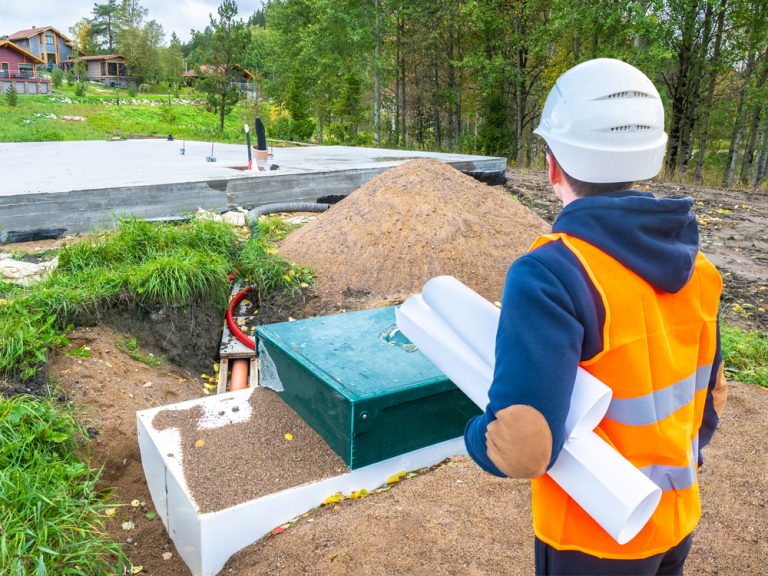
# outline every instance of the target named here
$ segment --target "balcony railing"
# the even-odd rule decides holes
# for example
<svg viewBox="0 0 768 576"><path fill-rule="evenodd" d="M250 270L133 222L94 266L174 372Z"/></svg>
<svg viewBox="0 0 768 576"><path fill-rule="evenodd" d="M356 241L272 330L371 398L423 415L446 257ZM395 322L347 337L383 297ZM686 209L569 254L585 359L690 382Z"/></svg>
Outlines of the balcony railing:
<svg viewBox="0 0 768 576"><path fill-rule="evenodd" d="M36 77L32 71L21 70L23 71L12 71L0 70L0 79L11 79L34 80L43 80Z"/></svg>

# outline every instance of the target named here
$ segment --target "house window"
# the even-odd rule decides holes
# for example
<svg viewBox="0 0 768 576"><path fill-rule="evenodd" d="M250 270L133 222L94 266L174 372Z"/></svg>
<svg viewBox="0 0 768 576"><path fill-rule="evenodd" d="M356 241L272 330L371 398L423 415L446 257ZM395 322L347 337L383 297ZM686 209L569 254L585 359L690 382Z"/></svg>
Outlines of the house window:
<svg viewBox="0 0 768 576"><path fill-rule="evenodd" d="M19 64L19 76L22 78L34 78L34 74L33 65L29 64Z"/></svg>
<svg viewBox="0 0 768 576"><path fill-rule="evenodd" d="M128 76L126 64L121 63L119 64L118 65L118 75L121 76Z"/></svg>
<svg viewBox="0 0 768 576"><path fill-rule="evenodd" d="M108 75L111 76L117 76L117 64L115 63L108 63L107 65L108 71Z"/></svg>
<svg viewBox="0 0 768 576"><path fill-rule="evenodd" d="M51 34L46 34L45 36L46 44L48 45L52 45L55 43L54 40L54 36Z"/></svg>
<svg viewBox="0 0 768 576"><path fill-rule="evenodd" d="M106 64L103 62L100 63L100 68L101 76L106 76Z"/></svg>
<svg viewBox="0 0 768 576"><path fill-rule="evenodd" d="M5 62L1 62L3 63L0 63L0 78L8 78L10 77L9 68L9 64Z"/></svg>

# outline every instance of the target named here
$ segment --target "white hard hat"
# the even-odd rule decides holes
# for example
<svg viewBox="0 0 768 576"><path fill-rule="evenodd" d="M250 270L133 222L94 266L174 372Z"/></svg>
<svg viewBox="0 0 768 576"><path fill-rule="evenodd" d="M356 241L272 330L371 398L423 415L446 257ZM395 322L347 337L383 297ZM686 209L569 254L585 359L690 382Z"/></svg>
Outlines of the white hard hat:
<svg viewBox="0 0 768 576"><path fill-rule="evenodd" d="M559 77L547 98L539 125L533 132L544 138L564 171L576 179L591 183L630 182L651 178L659 173L664 158L667 136L664 130L664 109L658 92L649 78L636 68L619 60L602 58L588 61L573 67Z"/></svg>

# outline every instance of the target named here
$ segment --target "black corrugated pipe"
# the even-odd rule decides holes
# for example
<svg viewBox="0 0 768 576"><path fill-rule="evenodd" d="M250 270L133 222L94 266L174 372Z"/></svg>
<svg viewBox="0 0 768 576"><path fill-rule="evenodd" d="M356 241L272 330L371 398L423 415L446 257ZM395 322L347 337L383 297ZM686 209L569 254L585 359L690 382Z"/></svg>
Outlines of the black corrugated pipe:
<svg viewBox="0 0 768 576"><path fill-rule="evenodd" d="M256 148L259 150L267 150L267 142L266 138L265 127L262 121L259 116L256 116L254 124L255 124L255 128L257 143Z"/></svg>
<svg viewBox="0 0 768 576"><path fill-rule="evenodd" d="M295 202L291 203L275 203L259 206L251 210L247 214L247 221L257 220L260 216L270 214L282 212L323 212L328 209L330 205L325 203L303 202Z"/></svg>

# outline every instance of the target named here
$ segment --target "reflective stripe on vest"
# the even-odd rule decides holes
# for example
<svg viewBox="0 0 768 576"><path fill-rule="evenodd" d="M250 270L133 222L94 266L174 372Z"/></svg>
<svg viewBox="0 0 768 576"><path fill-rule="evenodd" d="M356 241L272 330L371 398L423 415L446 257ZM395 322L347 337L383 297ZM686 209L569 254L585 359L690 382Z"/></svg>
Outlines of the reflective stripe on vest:
<svg viewBox="0 0 768 576"><path fill-rule="evenodd" d="M675 546L692 531L701 516L697 478L698 430L702 419L708 384L717 347L717 314L721 284L719 274L703 255L698 253L691 280L675 295L658 291L636 274L594 246L565 234L553 234L539 239L532 248L554 241L561 241L579 260L602 301L605 311L602 351L580 365L610 387L614 393L607 414L595 431L662 489L662 498L650 521L633 540L623 545L617 543L546 474L532 481L534 527L538 538L560 550L578 550L601 558L639 559L663 552Z"/></svg>
<svg viewBox="0 0 768 576"><path fill-rule="evenodd" d="M640 471L659 487L662 491L675 490L684 490L690 488L697 482L698 436L692 442L690 461L687 466L652 465L640 468Z"/></svg>
<svg viewBox="0 0 768 576"><path fill-rule="evenodd" d="M636 398L620 399L612 399L605 417L623 424L635 426L641 426L660 421L693 401L695 392L705 389L708 384L712 367L711 364L697 368L694 374L670 386Z"/></svg>

